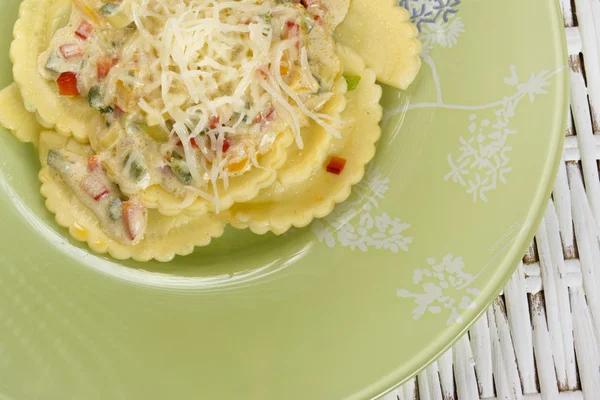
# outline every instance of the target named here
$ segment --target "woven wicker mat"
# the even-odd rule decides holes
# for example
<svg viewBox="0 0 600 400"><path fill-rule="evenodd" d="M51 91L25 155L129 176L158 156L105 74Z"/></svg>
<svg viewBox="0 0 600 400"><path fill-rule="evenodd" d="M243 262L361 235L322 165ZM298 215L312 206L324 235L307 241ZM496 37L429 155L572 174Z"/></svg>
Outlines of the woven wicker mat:
<svg viewBox="0 0 600 400"><path fill-rule="evenodd" d="M600 145L600 0L561 0L570 60L570 115L563 155L552 197L533 243L503 293L472 328L454 347L416 377L384 398L388 400L438 399L442 400L509 399L570 399L600 400L600 229L600 186L599 175Z"/></svg>

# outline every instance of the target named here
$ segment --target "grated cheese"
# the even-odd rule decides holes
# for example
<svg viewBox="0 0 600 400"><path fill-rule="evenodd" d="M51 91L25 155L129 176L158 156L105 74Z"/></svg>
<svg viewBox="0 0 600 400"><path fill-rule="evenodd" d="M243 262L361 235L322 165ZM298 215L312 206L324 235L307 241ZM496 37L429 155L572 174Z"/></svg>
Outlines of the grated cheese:
<svg viewBox="0 0 600 400"><path fill-rule="evenodd" d="M310 11L293 2L266 0L221 1L217 0L127 0L130 4L132 25L123 29L123 40L117 44L118 62L103 81L105 102L109 104L118 100L120 106L126 107L128 121L144 120L148 126L160 127L170 139L156 148L167 155L174 151L182 153L183 160L191 176L191 184L182 184L187 193L181 207L190 205L193 195L211 200L220 210L219 181L227 190L230 176L241 174L251 168L261 168L259 156L269 151L279 133L290 129L298 147L304 148L301 131L308 121L313 121L335 137L341 137L335 126L339 121L309 106L332 97L332 88L320 82L329 82L336 78L315 76L313 64L321 58L311 53L310 27L305 26L307 20L312 22ZM228 165L248 160L242 171L229 172ZM287 81L298 75L301 91ZM227 153L223 152L223 144L226 137L233 143ZM160 184L160 179L153 175L154 183ZM333 47L315 46L319 49Z"/></svg>

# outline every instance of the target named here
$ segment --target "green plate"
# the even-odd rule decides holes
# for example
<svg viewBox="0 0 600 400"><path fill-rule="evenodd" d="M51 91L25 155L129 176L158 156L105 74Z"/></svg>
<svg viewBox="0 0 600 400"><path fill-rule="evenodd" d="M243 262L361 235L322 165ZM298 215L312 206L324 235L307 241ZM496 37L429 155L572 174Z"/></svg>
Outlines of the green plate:
<svg viewBox="0 0 600 400"><path fill-rule="evenodd" d="M4 132L0 136L0 216L4 226L0 233L0 398L18 400L197 399L294 400L367 399L375 397L417 372L450 345L488 305L503 287L532 237L546 203L560 155L566 116L568 93L565 47L558 7L553 1L427 0L402 0L422 32L424 65L418 79L407 93L384 89L384 133L365 179L355 189L353 197L324 219L280 237L231 230L208 247L167 264L122 262L92 254L55 224L39 193L38 162L33 149ZM12 79L8 51L19 0L3 0L0 6L0 85L8 85Z"/></svg>

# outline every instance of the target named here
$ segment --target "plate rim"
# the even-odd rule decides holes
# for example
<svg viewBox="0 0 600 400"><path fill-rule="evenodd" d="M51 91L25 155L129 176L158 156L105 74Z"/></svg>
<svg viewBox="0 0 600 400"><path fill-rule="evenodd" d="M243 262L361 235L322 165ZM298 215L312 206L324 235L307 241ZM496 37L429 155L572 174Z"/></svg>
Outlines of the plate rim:
<svg viewBox="0 0 600 400"><path fill-rule="evenodd" d="M452 329L447 329L445 333L438 337L436 343L426 351L427 355L413 358L410 362L422 366L417 368L406 377L391 386L383 384L385 377L374 383L372 387L384 386L380 389L374 390L365 400L377 400L397 389L412 379L436 361L455 345L487 311L509 282L534 238L544 216L547 202L551 199L553 188L561 163L570 107L570 81L566 72L558 74L557 90L554 98L556 110L561 112L555 113L554 130L549 137L552 141L550 149L554 148L554 152L549 154L546 158L546 167L541 177L528 212L529 216L527 225L512 243L499 264L498 270L502 272L498 279L499 288L487 292L483 292L478 296L477 311L474 318L462 323L461 329L456 333L452 333ZM552 42L557 51L555 57L564 60L565 69L569 70L567 42L565 35L561 10L558 0L554 0L550 3L546 3L554 17L554 21L549 22L550 26L558 36L554 38Z"/></svg>

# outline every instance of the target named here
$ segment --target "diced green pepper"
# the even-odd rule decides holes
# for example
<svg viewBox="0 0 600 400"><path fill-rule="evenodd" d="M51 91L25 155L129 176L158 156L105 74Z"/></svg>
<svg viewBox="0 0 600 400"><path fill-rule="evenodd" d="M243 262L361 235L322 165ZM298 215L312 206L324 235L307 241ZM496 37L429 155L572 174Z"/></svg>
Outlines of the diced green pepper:
<svg viewBox="0 0 600 400"><path fill-rule="evenodd" d="M98 111L103 114L110 113L114 111L112 107L104 104L104 97L101 88L98 86L93 86L90 90L88 94L88 102L90 106Z"/></svg>
<svg viewBox="0 0 600 400"><path fill-rule="evenodd" d="M171 169L176 176L180 181L186 185L190 185L192 182L192 176L186 163L182 161L174 160L171 164Z"/></svg>
<svg viewBox="0 0 600 400"><path fill-rule="evenodd" d="M136 182L140 180L145 176L147 172L147 168L143 159L143 158L132 152L125 159L124 165L130 164L129 173L130 177L136 181Z"/></svg>
<svg viewBox="0 0 600 400"><path fill-rule="evenodd" d="M347 83L347 90L350 91L355 90L359 84L361 77L359 76L345 76L345 79Z"/></svg>
<svg viewBox="0 0 600 400"><path fill-rule="evenodd" d="M169 135L158 125L150 126L145 123L137 123L138 128L144 133L151 138L156 141L161 142L167 142L169 139Z"/></svg>
<svg viewBox="0 0 600 400"><path fill-rule="evenodd" d="M312 18L310 14L306 13L304 15L303 13L302 24L304 29L306 33L310 33L314 27L315 23L314 19Z"/></svg>
<svg viewBox="0 0 600 400"><path fill-rule="evenodd" d="M128 3L124 5L122 4L112 2L108 2L100 8L100 12L105 16L108 21L113 27L118 29L125 28L133 22L129 8L130 4Z"/></svg>
<svg viewBox="0 0 600 400"><path fill-rule="evenodd" d="M52 52L49 57L45 65L45 68L51 71L56 73L60 73L60 69L61 59L57 52Z"/></svg>
<svg viewBox="0 0 600 400"><path fill-rule="evenodd" d="M118 3L109 2L105 4L100 8L100 12L105 16L111 16L115 14L119 9L119 7L120 7Z"/></svg>
<svg viewBox="0 0 600 400"><path fill-rule="evenodd" d="M59 152L54 150L50 150L48 153L47 162L49 166L53 168L58 169L59 165L64 162L64 158L62 156Z"/></svg>
<svg viewBox="0 0 600 400"><path fill-rule="evenodd" d="M122 217L122 203L121 199L117 198L116 198L110 202L109 207L109 214L112 220L120 220Z"/></svg>
<svg viewBox="0 0 600 400"><path fill-rule="evenodd" d="M65 158L63 154L56 150L49 150L47 158L47 164L52 168L56 170L60 173L66 172L71 162Z"/></svg>

